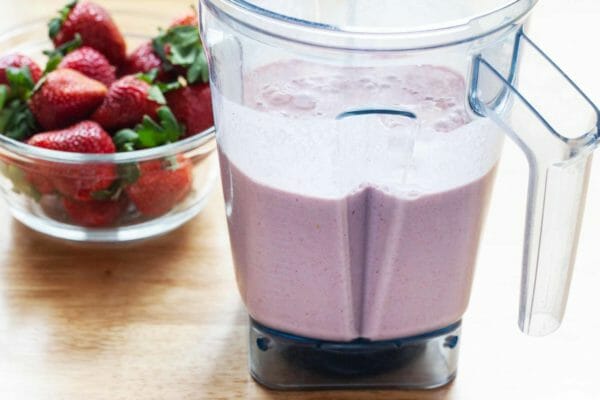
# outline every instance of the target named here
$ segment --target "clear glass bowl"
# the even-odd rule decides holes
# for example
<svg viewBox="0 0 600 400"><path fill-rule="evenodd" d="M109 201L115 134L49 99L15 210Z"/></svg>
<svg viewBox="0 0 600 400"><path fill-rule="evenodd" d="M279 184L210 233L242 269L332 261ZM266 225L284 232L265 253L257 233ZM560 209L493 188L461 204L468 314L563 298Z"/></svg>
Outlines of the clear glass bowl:
<svg viewBox="0 0 600 400"><path fill-rule="evenodd" d="M62 239L93 242L119 242L143 239L162 234L177 228L198 214L203 208L218 176L218 166L214 128L172 144L135 152L97 155L55 151L31 146L0 135L0 191L14 217L34 230ZM47 23L49 16L0 33L0 55L15 52L26 54L43 64L45 60L41 51L52 47L47 35ZM169 25L169 17L131 9L110 11L128 41L129 51L157 33L156 27ZM147 205L138 208L126 190L107 192L98 189L108 186L109 181L131 179L132 173L138 176L142 174L157 174L146 182L163 181L155 190L148 190L136 196L137 204ZM93 193L95 200L93 205L71 200L75 198L89 197ZM93 213L85 207L93 207Z"/></svg>

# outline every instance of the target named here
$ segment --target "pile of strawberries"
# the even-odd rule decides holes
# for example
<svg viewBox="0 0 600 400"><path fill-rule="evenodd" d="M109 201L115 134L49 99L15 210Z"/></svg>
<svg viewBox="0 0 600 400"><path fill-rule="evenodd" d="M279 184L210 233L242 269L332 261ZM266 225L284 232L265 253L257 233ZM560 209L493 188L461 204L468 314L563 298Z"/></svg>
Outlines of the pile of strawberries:
<svg viewBox="0 0 600 400"><path fill-rule="evenodd" d="M59 11L58 16L49 22L49 34L55 48L44 53L49 57L44 70L26 55L10 54L0 58L0 132L8 137L42 148L70 152L102 154L150 148L165 145L204 131L213 125L207 62L198 33L195 10L174 21L168 28L127 55L125 39L106 9L91 2L72 1ZM186 197L191 189L192 176L191 163L181 156L120 166L113 165L65 164L32 168L23 174L36 198L46 195L58 195L66 213L73 223L95 227L115 224L125 210L133 205L143 217L155 217L165 214Z"/></svg>

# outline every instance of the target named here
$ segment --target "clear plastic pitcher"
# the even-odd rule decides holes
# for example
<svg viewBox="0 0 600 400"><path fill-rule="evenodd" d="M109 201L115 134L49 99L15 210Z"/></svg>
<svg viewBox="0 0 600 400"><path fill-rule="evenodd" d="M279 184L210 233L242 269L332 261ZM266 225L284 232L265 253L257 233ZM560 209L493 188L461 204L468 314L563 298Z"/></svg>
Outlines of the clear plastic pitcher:
<svg viewBox="0 0 600 400"><path fill-rule="evenodd" d="M274 388L399 387L427 388L443 385L455 376L460 337L460 321L468 303L480 235L505 135L522 147L529 161L530 173L519 326L527 334L544 335L558 328L563 315L577 245L591 156L598 140L598 109L527 36L524 27L536 0L377 0L247 0L201 0L202 34L208 55L226 209L239 290L251 318L249 351L251 373L259 382ZM536 76L520 76L519 64L530 64Z"/></svg>

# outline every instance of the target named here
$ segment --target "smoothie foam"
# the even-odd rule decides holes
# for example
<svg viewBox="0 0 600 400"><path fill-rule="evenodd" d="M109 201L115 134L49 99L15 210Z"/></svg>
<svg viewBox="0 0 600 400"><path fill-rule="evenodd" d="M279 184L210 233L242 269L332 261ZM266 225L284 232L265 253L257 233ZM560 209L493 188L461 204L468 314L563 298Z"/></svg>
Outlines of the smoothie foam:
<svg viewBox="0 0 600 400"><path fill-rule="evenodd" d="M427 332L458 321L467 306L481 228L503 136L481 120L472 121L464 111L464 82L459 75L447 69L428 66L411 66L386 69L337 69L298 62L284 62L261 67L245 77L245 88L237 102L215 93L223 114L218 127L222 175L232 248L240 292L251 316L271 328L314 338L346 341L361 337L377 340L395 338ZM371 115L338 120L333 117L347 110L383 104L416 113L417 120L394 116Z"/></svg>

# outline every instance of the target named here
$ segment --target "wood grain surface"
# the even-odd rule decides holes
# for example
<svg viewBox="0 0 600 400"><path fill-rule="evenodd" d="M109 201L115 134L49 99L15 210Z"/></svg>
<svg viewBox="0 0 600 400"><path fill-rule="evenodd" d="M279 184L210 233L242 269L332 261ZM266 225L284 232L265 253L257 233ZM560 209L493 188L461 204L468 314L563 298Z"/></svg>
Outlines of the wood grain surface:
<svg viewBox="0 0 600 400"><path fill-rule="evenodd" d="M599 398L600 346L596 343L600 333L600 278L597 239L600 235L600 181L598 167L593 169L590 194L568 314L563 327L556 334L540 340L519 334L516 323L527 163L514 145L507 143L482 244L471 304L465 317L463 345L457 381L435 391L273 392L259 386L247 375L247 319L236 289L220 192L218 187L204 212L182 228L166 236L139 243L117 246L81 245L54 240L34 232L12 219L4 208L0 208L0 400L97 399L298 399L436 399L485 400L513 399L574 400ZM600 5L594 0L563 1L543 0L532 25L532 34L597 101L600 97L596 40L599 36ZM55 9L61 2L0 0L0 29ZM167 19L185 8L189 1L134 0L163 13ZM126 1L103 1L110 6L121 5Z"/></svg>

